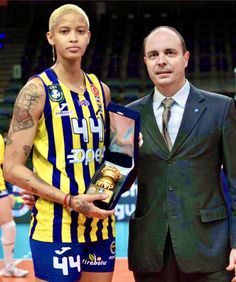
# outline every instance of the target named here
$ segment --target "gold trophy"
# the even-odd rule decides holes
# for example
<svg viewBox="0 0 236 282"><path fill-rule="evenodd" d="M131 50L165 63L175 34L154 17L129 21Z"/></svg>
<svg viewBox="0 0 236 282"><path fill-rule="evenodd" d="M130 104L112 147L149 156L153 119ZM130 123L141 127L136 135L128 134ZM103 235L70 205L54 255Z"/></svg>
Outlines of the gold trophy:
<svg viewBox="0 0 236 282"><path fill-rule="evenodd" d="M109 203L113 195L116 183L122 176L121 172L116 168L113 166L109 166L105 165L100 172L101 172L102 176L97 180L95 184L91 184L87 192L89 194L95 194L104 193L109 195L109 197L102 201Z"/></svg>
<svg viewBox="0 0 236 282"><path fill-rule="evenodd" d="M105 149L101 164L96 166L96 170L85 192L87 194L95 194L104 193L108 195L105 200L97 200L93 203L100 208L107 210L114 209L122 194L130 188L136 178L136 164L138 156L139 148L138 144L140 127L140 116L139 112L123 106L116 104L110 102L106 109L106 132L104 142Z"/></svg>

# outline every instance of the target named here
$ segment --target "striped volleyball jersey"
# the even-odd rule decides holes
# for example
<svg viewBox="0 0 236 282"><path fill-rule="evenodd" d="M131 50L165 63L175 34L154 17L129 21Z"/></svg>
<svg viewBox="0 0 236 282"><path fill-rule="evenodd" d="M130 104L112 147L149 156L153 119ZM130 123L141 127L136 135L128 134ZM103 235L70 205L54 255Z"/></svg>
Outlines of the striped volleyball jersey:
<svg viewBox="0 0 236 282"><path fill-rule="evenodd" d="M39 121L33 148L33 166L35 171L39 177L49 184L61 189L65 194L69 193L73 195L83 194L88 186L92 177L102 160L104 151L105 117L105 98L104 91L100 82L95 75L83 73L86 84L86 89L84 93L76 93L67 88L62 82L58 81L57 77L54 71L49 68L42 73L36 76L42 79L45 87L46 99L43 114ZM72 211L70 212L60 204L51 202L39 197L36 202L31 223L30 237L36 240L48 242L88 242L101 240L109 238L115 235L114 216L101 220L94 218L87 218L82 214Z"/></svg>
<svg viewBox="0 0 236 282"><path fill-rule="evenodd" d="M2 136L1 134L0 137L0 192L4 191L5 190L6 190L5 182L4 180L2 168L4 157L5 146L3 137Z"/></svg>

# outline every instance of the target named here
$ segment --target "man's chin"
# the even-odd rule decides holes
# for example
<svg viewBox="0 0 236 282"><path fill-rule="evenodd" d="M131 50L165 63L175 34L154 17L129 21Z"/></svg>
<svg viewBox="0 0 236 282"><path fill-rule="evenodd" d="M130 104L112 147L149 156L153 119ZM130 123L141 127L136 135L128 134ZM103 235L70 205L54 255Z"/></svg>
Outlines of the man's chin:
<svg viewBox="0 0 236 282"><path fill-rule="evenodd" d="M168 77L169 78L165 77L167 78L163 78L159 79L161 78L156 79L157 84L160 85L169 85L173 83L173 81Z"/></svg>

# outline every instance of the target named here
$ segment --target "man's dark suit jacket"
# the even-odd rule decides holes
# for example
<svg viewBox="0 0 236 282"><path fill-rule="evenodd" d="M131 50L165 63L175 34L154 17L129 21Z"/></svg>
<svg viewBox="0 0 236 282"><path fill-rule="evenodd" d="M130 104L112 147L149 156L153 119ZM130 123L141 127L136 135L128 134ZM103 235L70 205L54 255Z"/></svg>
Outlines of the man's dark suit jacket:
<svg viewBox="0 0 236 282"><path fill-rule="evenodd" d="M140 149L139 159L137 164L138 192L136 209L130 220L129 246L128 255L130 269L137 272L157 272L161 270L163 263L163 255L167 232L169 227L172 242L177 262L181 270L186 273L203 272L213 272L225 269L228 264L230 248L236 247L236 117L233 99L225 96L204 91L191 86L190 91L177 137L171 152L169 152L155 120L153 109L153 92L141 99L127 106L141 113L141 131L143 135L144 144ZM231 211L227 210L226 202L221 183L220 173L222 165L228 180L231 200Z"/></svg>

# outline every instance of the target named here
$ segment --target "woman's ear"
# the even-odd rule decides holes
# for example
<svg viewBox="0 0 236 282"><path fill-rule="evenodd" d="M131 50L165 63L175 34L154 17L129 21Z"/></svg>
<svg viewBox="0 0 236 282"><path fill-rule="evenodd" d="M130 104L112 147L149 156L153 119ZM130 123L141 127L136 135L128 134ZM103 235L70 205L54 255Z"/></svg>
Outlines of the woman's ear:
<svg viewBox="0 0 236 282"><path fill-rule="evenodd" d="M48 31L46 34L47 39L50 45L54 45L54 42L52 32Z"/></svg>
<svg viewBox="0 0 236 282"><path fill-rule="evenodd" d="M88 33L87 45L90 43L91 33L89 30Z"/></svg>

